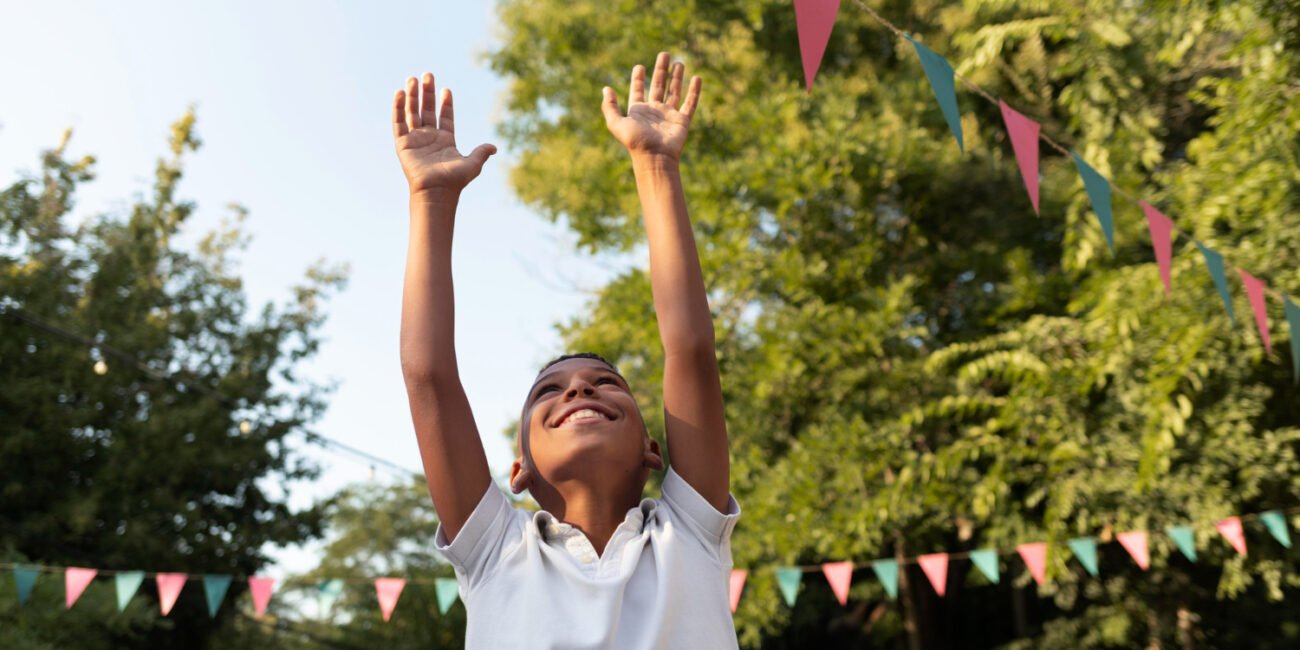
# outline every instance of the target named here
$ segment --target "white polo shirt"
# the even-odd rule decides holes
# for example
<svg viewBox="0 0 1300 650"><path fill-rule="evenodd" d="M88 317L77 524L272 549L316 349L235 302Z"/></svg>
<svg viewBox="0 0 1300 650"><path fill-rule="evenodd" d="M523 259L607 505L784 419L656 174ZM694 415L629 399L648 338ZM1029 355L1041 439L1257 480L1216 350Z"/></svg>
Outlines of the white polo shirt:
<svg viewBox="0 0 1300 650"><path fill-rule="evenodd" d="M467 612L466 648L475 649L639 649L738 648L729 602L730 537L741 511L735 497L729 494L726 515L718 511L670 467L663 481L663 499L643 499L638 507L630 509L599 557L583 532L545 512L515 508L493 483L450 545L440 523L435 534L435 546L453 565Z"/></svg>

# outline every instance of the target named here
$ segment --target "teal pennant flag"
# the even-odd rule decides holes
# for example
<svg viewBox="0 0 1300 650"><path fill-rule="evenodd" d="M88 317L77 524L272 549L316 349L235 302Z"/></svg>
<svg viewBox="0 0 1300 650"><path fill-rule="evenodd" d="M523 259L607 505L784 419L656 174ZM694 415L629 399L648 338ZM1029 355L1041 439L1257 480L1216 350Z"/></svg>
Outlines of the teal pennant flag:
<svg viewBox="0 0 1300 650"><path fill-rule="evenodd" d="M440 613L445 614L449 608L458 599L458 584L456 580L451 578L437 578L435 583L436 593L436 597Z"/></svg>
<svg viewBox="0 0 1300 650"><path fill-rule="evenodd" d="M39 569L28 567L23 567L15 566L13 570L17 591L18 601L20 606L25 604L29 597L39 573Z"/></svg>
<svg viewBox="0 0 1300 650"><path fill-rule="evenodd" d="M801 582L802 572L799 568L793 567L780 567L776 569L776 577L782 594L785 601L788 606L793 607L795 603L799 586Z"/></svg>
<svg viewBox="0 0 1300 650"><path fill-rule="evenodd" d="M970 556L971 561L988 580L995 584L999 583L1000 577L998 555L995 549L983 549L979 550L971 551Z"/></svg>
<svg viewBox="0 0 1300 650"><path fill-rule="evenodd" d="M1191 561L1195 562L1197 558L1194 541L1193 529L1189 526L1170 526L1166 528L1166 532L1183 554Z"/></svg>
<svg viewBox="0 0 1300 650"><path fill-rule="evenodd" d="M323 580L318 583L318 605L319 615L323 617L328 614L338 597L340 596L344 586L344 580L336 578L335 579Z"/></svg>
<svg viewBox="0 0 1300 650"><path fill-rule="evenodd" d="M1080 537L1069 540L1068 544L1070 548L1090 575L1095 577L1099 575L1097 549L1097 542L1095 537Z"/></svg>
<svg viewBox="0 0 1300 650"><path fill-rule="evenodd" d="M896 560L892 559L876 560L872 564L872 568L878 578L891 598L897 598L898 584L898 564Z"/></svg>
<svg viewBox="0 0 1300 650"><path fill-rule="evenodd" d="M1284 296L1285 313L1290 327L1290 343L1293 359L1293 367L1294 381L1300 385L1300 308L1297 307L1289 296Z"/></svg>
<svg viewBox="0 0 1300 650"><path fill-rule="evenodd" d="M1291 548L1291 541L1288 527L1284 516L1279 510L1273 510L1260 514L1260 519L1270 534L1281 544L1287 548Z"/></svg>
<svg viewBox="0 0 1300 650"><path fill-rule="evenodd" d="M924 70L947 123L954 135L961 151L964 155L963 133L956 100L953 69L947 60L913 39L911 35L905 37L912 43L917 52Z"/></svg>
<svg viewBox="0 0 1300 650"><path fill-rule="evenodd" d="M1196 243L1202 254L1223 302L1231 322L1235 327L1235 315L1225 273L1223 261L1221 255L1197 241Z"/></svg>
<svg viewBox="0 0 1300 650"><path fill-rule="evenodd" d="M1112 254L1115 252L1112 213L1112 200L1109 182L1084 161L1074 152L1073 158L1084 184L1095 213L1102 227Z"/></svg>
<svg viewBox="0 0 1300 650"><path fill-rule="evenodd" d="M119 612L122 612L138 590L144 578L144 571L124 571L115 574L115 584L118 608Z"/></svg>
<svg viewBox="0 0 1300 650"><path fill-rule="evenodd" d="M203 580L206 601L210 618L215 618L217 612L227 592L232 580L231 576L227 575L204 575Z"/></svg>

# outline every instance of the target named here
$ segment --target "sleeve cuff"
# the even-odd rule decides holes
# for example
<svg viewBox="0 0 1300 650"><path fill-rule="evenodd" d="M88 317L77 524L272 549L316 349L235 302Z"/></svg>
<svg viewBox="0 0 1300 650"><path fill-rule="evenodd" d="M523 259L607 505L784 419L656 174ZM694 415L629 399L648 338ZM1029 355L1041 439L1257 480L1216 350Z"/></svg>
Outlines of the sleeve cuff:
<svg viewBox="0 0 1300 650"><path fill-rule="evenodd" d="M669 465L662 487L664 498L674 510L681 512L688 518L704 533L710 536L712 542L721 543L728 538L741 513L740 507L734 495L729 492L726 512L720 512L700 494Z"/></svg>
<svg viewBox="0 0 1300 650"><path fill-rule="evenodd" d="M500 527L510 513L510 505L494 482L489 481L488 488L471 514L452 541L448 543L443 525L439 521L435 534L434 543L435 549L443 554L454 567L468 574L473 573L477 556L483 556L482 548L484 539L494 526Z"/></svg>

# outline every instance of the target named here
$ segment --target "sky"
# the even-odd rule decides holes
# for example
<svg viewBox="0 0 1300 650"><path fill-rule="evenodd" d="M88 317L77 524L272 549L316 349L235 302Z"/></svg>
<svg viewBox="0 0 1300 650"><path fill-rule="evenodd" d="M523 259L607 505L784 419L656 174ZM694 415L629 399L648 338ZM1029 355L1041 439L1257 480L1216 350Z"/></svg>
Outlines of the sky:
<svg viewBox="0 0 1300 650"><path fill-rule="evenodd" d="M311 430L418 472L421 468L398 356L401 293L408 233L407 188L393 149L390 100L406 78L429 70L455 94L458 146L463 154L488 141L499 148L459 203L453 258L459 367L494 476L504 476L514 456L505 433L540 365L563 351L554 325L582 312L586 302L625 260L593 259L575 251L573 235L517 202L506 180L516 156L496 134L508 81L494 75L481 58L499 39L493 3L434 0L419 2L238 1L5 2L5 20L0 22L0 187L38 169L40 151L55 147L64 128L74 129L68 156L95 155L97 178L79 189L72 222L103 213L124 215L132 197L149 192L156 159L166 154L168 127L193 104L202 148L186 157L179 195L198 204L177 245L190 250L203 234L219 227L232 201L249 209L246 228L253 241L238 257L251 315L267 303L284 304L311 264L320 259L351 265L349 286L328 301L320 351L301 372L316 383L338 382L325 415ZM368 464L345 455L304 449L324 470L316 482L290 486L291 503L300 508L353 482L372 480ZM320 550L318 545L273 551L278 564L266 573L275 576L311 569ZM600 119L598 97L592 100L593 119Z"/></svg>

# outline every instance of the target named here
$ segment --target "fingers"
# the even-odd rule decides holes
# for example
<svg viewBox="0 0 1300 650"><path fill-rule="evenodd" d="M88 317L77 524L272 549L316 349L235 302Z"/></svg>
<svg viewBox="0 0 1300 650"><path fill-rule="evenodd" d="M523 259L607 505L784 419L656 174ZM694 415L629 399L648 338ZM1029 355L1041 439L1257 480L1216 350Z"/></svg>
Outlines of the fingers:
<svg viewBox="0 0 1300 650"><path fill-rule="evenodd" d="M405 135L409 132L405 119L404 112L404 108L406 101L405 91L399 89L395 94L393 105L393 129L395 138Z"/></svg>
<svg viewBox="0 0 1300 650"><path fill-rule="evenodd" d="M669 53L665 51L659 53L656 60L652 78L649 100L647 101L663 103L664 99L664 94L667 83L667 71L669 59Z"/></svg>
<svg viewBox="0 0 1300 650"><path fill-rule="evenodd" d="M645 67L639 64L633 68L630 86L629 105L636 103L645 103L645 98L644 87Z"/></svg>
<svg viewBox="0 0 1300 650"><path fill-rule="evenodd" d="M671 81L665 103L675 109L679 108L681 101L681 84L684 73L684 63L678 62L673 65L672 70Z"/></svg>
<svg viewBox="0 0 1300 650"><path fill-rule="evenodd" d="M435 81L433 75L429 72L425 72L422 77L421 102L420 117L422 125L434 127L438 124L437 117L435 99Z"/></svg>
<svg viewBox="0 0 1300 650"><path fill-rule="evenodd" d="M489 157L497 152L496 146L489 144L483 144L475 148L467 157L475 162L480 168L485 164Z"/></svg>
<svg viewBox="0 0 1300 650"><path fill-rule="evenodd" d="M408 129L413 130L420 128L422 124L419 111L419 89L418 82L414 76L407 79L406 88L406 98L405 109L406 121Z"/></svg>
<svg viewBox="0 0 1300 650"><path fill-rule="evenodd" d="M686 96L684 105L680 111L684 115L688 118L693 117L700 96L702 84L702 79L698 76L694 76L691 80L688 92Z"/></svg>
<svg viewBox="0 0 1300 650"><path fill-rule="evenodd" d="M439 117L438 128L446 132L454 135L454 113L451 89L444 87L440 96L439 107Z"/></svg>
<svg viewBox="0 0 1300 650"><path fill-rule="evenodd" d="M606 121L607 127L612 123L623 117L621 109L619 108L616 94L612 88L607 86L602 89L603 100L601 105L601 109Z"/></svg>

